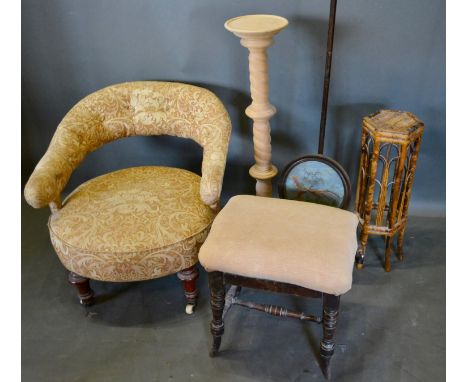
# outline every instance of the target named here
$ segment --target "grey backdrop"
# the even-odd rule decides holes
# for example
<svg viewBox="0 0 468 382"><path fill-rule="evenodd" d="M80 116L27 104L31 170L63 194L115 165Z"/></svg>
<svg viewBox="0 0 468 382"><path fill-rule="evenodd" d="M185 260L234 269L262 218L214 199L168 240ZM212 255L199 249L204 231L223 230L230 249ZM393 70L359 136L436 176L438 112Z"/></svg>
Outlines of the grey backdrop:
<svg viewBox="0 0 468 382"><path fill-rule="evenodd" d="M214 91L226 105L233 123L233 130L223 192L224 198L240 193L254 193L254 184L248 175L248 169L253 162L251 123L244 115L244 109L250 102L246 48L240 47L239 40L222 27L227 18L250 13L270 13L287 17L291 25L277 37L274 45L269 49L271 101L279 111L272 121L273 162L281 169L293 158L317 151L318 132L329 0L133 0L22 0L22 118L22 169L24 183L46 149L56 127L65 113L85 95L110 84L136 80L171 80L198 84ZM361 118L383 107L410 110L426 123L412 197L411 214L445 215L445 0L339 0L325 153L337 159L350 174L354 193L358 163ZM114 142L90 155L74 174L68 189L94 176L123 167L152 164L176 166L199 172L201 149L191 141L167 137L135 137Z"/></svg>

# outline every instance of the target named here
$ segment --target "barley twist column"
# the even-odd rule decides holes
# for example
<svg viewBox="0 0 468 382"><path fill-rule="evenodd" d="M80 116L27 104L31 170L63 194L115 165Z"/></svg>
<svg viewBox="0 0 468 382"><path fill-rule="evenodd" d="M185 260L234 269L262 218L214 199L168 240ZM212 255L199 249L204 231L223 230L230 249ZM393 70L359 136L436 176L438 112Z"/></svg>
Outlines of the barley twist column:
<svg viewBox="0 0 468 382"><path fill-rule="evenodd" d="M267 48L273 44L273 37L288 25L288 21L282 17L270 15L248 15L230 19L225 23L225 27L241 39L241 45L249 49L249 74L252 103L246 110L246 115L253 120L253 136L255 163L249 170L249 174L256 179L256 195L261 196L272 196L272 191L271 179L277 174L277 169L271 162L271 141L269 120L276 113L276 109L269 101L268 67Z"/></svg>

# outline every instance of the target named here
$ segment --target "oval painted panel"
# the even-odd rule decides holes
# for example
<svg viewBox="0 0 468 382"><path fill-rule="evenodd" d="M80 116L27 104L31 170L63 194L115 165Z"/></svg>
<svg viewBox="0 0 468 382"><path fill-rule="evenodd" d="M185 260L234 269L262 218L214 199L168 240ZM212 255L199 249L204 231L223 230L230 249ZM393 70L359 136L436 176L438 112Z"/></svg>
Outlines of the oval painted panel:
<svg viewBox="0 0 468 382"><path fill-rule="evenodd" d="M343 199L345 195L345 187L342 179L334 168L320 161L312 160L300 163L293 168L289 173L284 184L284 195L286 199L297 200L338 207L343 203Z"/></svg>

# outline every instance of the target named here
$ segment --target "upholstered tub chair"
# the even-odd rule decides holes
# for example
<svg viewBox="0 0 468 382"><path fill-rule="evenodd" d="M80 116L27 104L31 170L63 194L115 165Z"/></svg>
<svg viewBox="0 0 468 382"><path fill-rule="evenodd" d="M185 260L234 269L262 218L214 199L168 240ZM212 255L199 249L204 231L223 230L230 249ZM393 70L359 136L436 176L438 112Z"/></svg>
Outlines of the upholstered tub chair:
<svg viewBox="0 0 468 382"><path fill-rule="evenodd" d="M187 302L186 313L192 313L198 295L196 287L198 251L205 239L216 214L221 191L231 127L229 116L219 99L208 90L187 84L164 82L131 82L110 86L89 95L73 107L61 121L45 154L39 162L26 185L24 193L27 202L34 208L50 206L51 214L48 224L52 244L60 260L69 273L69 282L75 286L81 304L88 305L94 303L94 294L88 280L123 282L147 280L177 273L183 284ZM162 134L192 139L203 147L202 176L177 168L149 166L129 168L102 175L83 183L62 201L61 194L72 173L88 154L109 142L128 136Z"/></svg>

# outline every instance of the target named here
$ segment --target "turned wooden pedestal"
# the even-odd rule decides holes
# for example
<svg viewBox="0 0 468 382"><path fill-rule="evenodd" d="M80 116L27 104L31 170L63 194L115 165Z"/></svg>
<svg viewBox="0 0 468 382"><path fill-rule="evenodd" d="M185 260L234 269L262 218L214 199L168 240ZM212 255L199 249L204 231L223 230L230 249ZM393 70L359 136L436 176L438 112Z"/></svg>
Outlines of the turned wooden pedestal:
<svg viewBox="0 0 468 382"><path fill-rule="evenodd" d="M271 141L269 120L276 112L276 108L269 103L268 63L267 48L273 44L273 37L288 25L288 21L283 17L271 15L245 15L228 20L225 24L225 28L241 39L241 45L249 49L249 66L252 103L246 110L247 116L253 119L253 133L255 164L250 168L249 173L256 181L256 194L260 196L272 196L272 191L271 179L277 174L277 168L271 164Z"/></svg>
<svg viewBox="0 0 468 382"><path fill-rule="evenodd" d="M412 185L424 124L411 113L391 110L382 110L363 119L360 166L356 199L356 211L360 217L360 240L358 252L356 256L356 264L358 268L362 268L364 263L364 256L368 238L370 234L381 235L385 237L385 271L391 271L391 263L390 259L394 234L398 234L397 251L398 259L403 260L403 239L406 226L408 209Z"/></svg>

